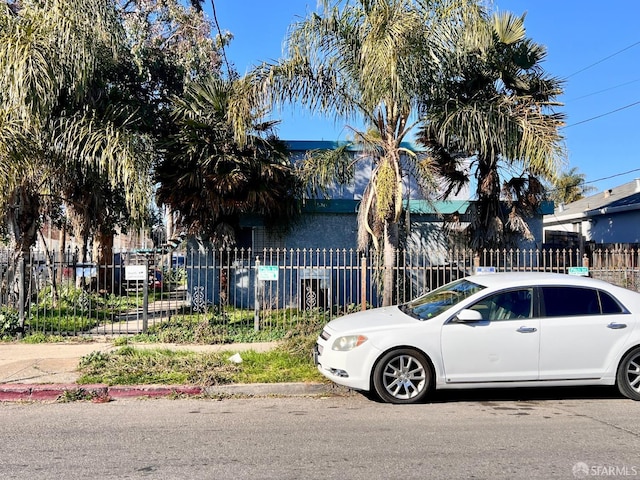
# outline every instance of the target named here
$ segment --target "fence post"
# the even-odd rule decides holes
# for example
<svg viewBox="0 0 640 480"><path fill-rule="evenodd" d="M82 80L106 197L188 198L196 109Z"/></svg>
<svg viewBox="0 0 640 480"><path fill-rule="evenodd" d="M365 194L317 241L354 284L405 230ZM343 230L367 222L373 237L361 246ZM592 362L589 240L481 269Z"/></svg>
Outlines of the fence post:
<svg viewBox="0 0 640 480"><path fill-rule="evenodd" d="M26 281L25 274L26 276L25 267L26 257L23 255L19 257L20 259L18 267L18 276L19 280L18 287L18 310L20 330L19 337L21 339L24 331L25 321L25 304L26 294L25 289Z"/></svg>
<svg viewBox="0 0 640 480"><path fill-rule="evenodd" d="M143 306L142 329L142 333L146 334L148 330L148 324L149 302L149 284L150 280L149 273L150 257L147 255L145 255L145 279L143 283ZM154 280L155 282L155 275Z"/></svg>
<svg viewBox="0 0 640 480"><path fill-rule="evenodd" d="M588 268L589 266L589 260L586 254L583 254L582 261L582 266Z"/></svg>
<svg viewBox="0 0 640 480"><path fill-rule="evenodd" d="M367 281L366 277L367 273L367 260L365 255L363 253L361 261L361 311L365 311L367 307L366 304L366 297Z"/></svg>
<svg viewBox="0 0 640 480"><path fill-rule="evenodd" d="M254 330L259 331L260 308L259 303L260 302L259 295L259 276L260 262L259 257L256 257L254 276Z"/></svg>

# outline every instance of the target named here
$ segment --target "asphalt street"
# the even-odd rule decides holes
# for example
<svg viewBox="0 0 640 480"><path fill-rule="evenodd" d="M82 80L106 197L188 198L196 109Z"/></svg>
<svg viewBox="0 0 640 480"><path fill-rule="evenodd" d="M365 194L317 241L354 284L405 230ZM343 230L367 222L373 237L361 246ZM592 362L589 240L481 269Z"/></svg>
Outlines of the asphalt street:
<svg viewBox="0 0 640 480"><path fill-rule="evenodd" d="M0 463L3 478L36 480L56 478L75 479L98 478L161 479L222 478L245 479L510 479L640 478L640 403L618 397L611 389L512 391L481 391L471 394L454 392L423 405L399 406L378 403L361 396L213 399L182 399L124 400L98 405L85 402L66 403L0 403L0 440L4 448Z"/></svg>

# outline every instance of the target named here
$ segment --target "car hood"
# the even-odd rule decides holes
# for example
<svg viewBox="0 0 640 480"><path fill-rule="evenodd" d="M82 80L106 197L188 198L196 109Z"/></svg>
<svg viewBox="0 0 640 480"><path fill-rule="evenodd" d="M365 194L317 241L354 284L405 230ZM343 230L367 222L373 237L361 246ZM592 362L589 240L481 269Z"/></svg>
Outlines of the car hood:
<svg viewBox="0 0 640 480"><path fill-rule="evenodd" d="M363 333L371 331L382 330L392 327L397 327L403 325L415 325L419 320L413 318L401 312L398 306L392 306L368 310L347 315L336 319L328 323L324 328L334 334L338 333L340 334L353 332L354 333Z"/></svg>

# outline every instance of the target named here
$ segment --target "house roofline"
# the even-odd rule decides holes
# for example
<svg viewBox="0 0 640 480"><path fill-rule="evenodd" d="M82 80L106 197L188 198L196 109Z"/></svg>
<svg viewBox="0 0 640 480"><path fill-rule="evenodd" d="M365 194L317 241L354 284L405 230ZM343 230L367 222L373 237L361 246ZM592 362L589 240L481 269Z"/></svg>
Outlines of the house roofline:
<svg viewBox="0 0 640 480"><path fill-rule="evenodd" d="M586 211L585 214L588 217L592 217L601 215L605 215L624 212L631 211L640 210L640 204L632 204L630 205L625 205L621 206L611 207L606 206L599 209L594 209Z"/></svg>
<svg viewBox="0 0 640 480"><path fill-rule="evenodd" d="M554 213L546 215L545 216L542 222L546 225L550 225L566 223L566 222L574 220L585 220L588 218L584 211L583 212L565 215L559 215Z"/></svg>

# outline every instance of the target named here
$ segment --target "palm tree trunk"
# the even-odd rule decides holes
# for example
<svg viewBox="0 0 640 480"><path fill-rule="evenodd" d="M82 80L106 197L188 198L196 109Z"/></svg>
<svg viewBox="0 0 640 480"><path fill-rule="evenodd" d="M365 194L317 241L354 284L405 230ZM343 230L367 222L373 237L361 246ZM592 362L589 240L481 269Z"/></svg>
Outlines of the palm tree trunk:
<svg viewBox="0 0 640 480"><path fill-rule="evenodd" d="M384 229L384 258L383 293L383 306L389 306L394 304L395 281L396 261L396 255L399 239L397 223L386 222Z"/></svg>
<svg viewBox="0 0 640 480"><path fill-rule="evenodd" d="M99 292L102 291L112 292L113 274L115 266L113 251L114 237L113 232L104 232L99 229L96 233L96 238L95 240L97 252L96 256L98 269L97 288Z"/></svg>
<svg viewBox="0 0 640 480"><path fill-rule="evenodd" d="M38 195L32 192L26 187L19 187L10 195L6 217L7 225L15 245L15 254L12 268L14 273L9 275L10 279L8 284L13 286L15 278L18 290L17 295L17 306L19 314L19 321L20 329L24 330L25 316L30 298L28 293L30 290L28 286L30 279L26 271L26 264L30 257L32 245L35 245L38 228L38 224L40 209L40 199Z"/></svg>
<svg viewBox="0 0 640 480"><path fill-rule="evenodd" d="M58 284L61 285L64 279L65 268L67 268L69 263L67 254L66 250L67 240L67 222L64 220L60 234L59 249L58 248L59 267L56 272L57 276Z"/></svg>
<svg viewBox="0 0 640 480"><path fill-rule="evenodd" d="M58 285L56 275L56 270L55 253L51 251L49 247L41 229L38 230L40 234L42 243L44 248L46 261L46 266L51 283L51 296L53 304L56 306L59 298Z"/></svg>
<svg viewBox="0 0 640 480"><path fill-rule="evenodd" d="M500 212L500 180L498 170L497 159L488 157L480 157L478 160L477 213L474 220L473 230L472 247L478 250L484 248L495 248L501 246L503 239L503 223Z"/></svg>

